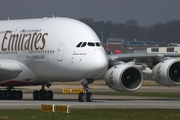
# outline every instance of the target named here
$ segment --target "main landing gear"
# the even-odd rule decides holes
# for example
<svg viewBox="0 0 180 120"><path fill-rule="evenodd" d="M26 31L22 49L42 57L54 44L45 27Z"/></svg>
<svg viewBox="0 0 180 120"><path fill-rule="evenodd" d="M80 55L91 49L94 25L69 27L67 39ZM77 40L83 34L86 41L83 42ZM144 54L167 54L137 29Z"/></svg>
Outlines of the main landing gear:
<svg viewBox="0 0 180 120"><path fill-rule="evenodd" d="M0 90L0 100L22 100L23 94L21 90L16 91L18 90L14 90L14 87L10 86L9 85L6 89L8 90Z"/></svg>
<svg viewBox="0 0 180 120"><path fill-rule="evenodd" d="M83 102L85 99L87 102L91 102L93 98L93 96L91 92L88 92L89 89L88 82L89 81L85 80L80 83L82 84L84 91L84 93L80 92L78 96L78 100L79 102Z"/></svg>
<svg viewBox="0 0 180 120"><path fill-rule="evenodd" d="M52 100L53 98L53 92L50 90L46 91L48 90L45 90L45 85L42 85L42 87L39 91L35 90L33 93L33 99L36 100Z"/></svg>

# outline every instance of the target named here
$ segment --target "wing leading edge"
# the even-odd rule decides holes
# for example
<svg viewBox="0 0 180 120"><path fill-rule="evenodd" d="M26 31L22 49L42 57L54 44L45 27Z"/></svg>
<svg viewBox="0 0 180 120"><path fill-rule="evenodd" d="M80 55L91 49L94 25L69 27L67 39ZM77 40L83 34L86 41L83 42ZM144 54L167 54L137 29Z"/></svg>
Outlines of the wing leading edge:
<svg viewBox="0 0 180 120"><path fill-rule="evenodd" d="M163 54L165 53L161 54L149 53L144 53L142 54L117 54L107 55L107 57L109 61L109 65L110 67L116 65L116 62L120 62L120 61L124 62L128 62L133 61L138 64L139 63L143 63L147 65L147 67L153 68L155 65L161 61L170 57L174 58L178 58L179 57L180 59L180 55L179 53L165 54L167 53Z"/></svg>
<svg viewBox="0 0 180 120"><path fill-rule="evenodd" d="M17 62L13 61L0 60L0 73L1 79L0 77L0 82L11 79L18 77L19 75L23 70L19 64Z"/></svg>

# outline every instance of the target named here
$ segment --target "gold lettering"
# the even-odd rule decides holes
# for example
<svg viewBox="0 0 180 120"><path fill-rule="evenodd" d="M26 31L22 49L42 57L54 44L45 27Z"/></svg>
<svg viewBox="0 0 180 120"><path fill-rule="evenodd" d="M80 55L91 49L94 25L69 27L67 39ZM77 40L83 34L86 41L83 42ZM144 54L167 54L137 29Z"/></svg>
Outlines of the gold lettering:
<svg viewBox="0 0 180 120"><path fill-rule="evenodd" d="M37 34L36 31L33 35L31 45L31 50L33 50L33 45L34 39Z"/></svg>
<svg viewBox="0 0 180 120"><path fill-rule="evenodd" d="M45 46L46 43L45 36L48 36L48 33L44 33L46 34L43 34L42 39L43 46L39 49L42 50L43 50Z"/></svg>
<svg viewBox="0 0 180 120"><path fill-rule="evenodd" d="M10 52L10 47L11 39L9 39L8 45L8 49Z"/></svg>
<svg viewBox="0 0 180 120"><path fill-rule="evenodd" d="M28 40L26 41L24 46L25 48L23 49L28 50L29 50L30 46L31 34L28 34L29 36Z"/></svg>
<svg viewBox="0 0 180 120"><path fill-rule="evenodd" d="M1 49L2 51L6 51L8 49L4 47L4 43L6 39L7 41L7 34L12 32L10 31L6 31L6 32L3 38Z"/></svg>
<svg viewBox="0 0 180 120"><path fill-rule="evenodd" d="M39 47L37 47L37 44L40 40L42 36L42 33L39 33L36 37L34 43L34 47L36 51L37 49L38 51Z"/></svg>
<svg viewBox="0 0 180 120"><path fill-rule="evenodd" d="M22 33L26 30L21 30L21 33L19 34L12 34L12 32L10 31L6 31L3 37L2 43L1 46L1 50L3 51L7 51L7 50L11 51L18 50L43 50L46 44L46 36L48 36L48 33L37 33L37 31L34 32L36 33Z"/></svg>
<svg viewBox="0 0 180 120"><path fill-rule="evenodd" d="M13 42L9 44L8 47L9 49L10 47L11 44L11 50L14 50L14 41L18 42L16 41L18 41L19 34L11 34L9 42L11 41Z"/></svg>
<svg viewBox="0 0 180 120"><path fill-rule="evenodd" d="M21 42L21 50L25 50L23 48L23 44L25 37L29 34L24 34Z"/></svg>
<svg viewBox="0 0 180 120"><path fill-rule="evenodd" d="M20 46L22 35L21 33L19 38L18 45L18 51L19 49L20 51ZM17 49L17 43L15 46L15 50L17 50L16 47ZM16 40L16 42L17 42L17 41Z"/></svg>

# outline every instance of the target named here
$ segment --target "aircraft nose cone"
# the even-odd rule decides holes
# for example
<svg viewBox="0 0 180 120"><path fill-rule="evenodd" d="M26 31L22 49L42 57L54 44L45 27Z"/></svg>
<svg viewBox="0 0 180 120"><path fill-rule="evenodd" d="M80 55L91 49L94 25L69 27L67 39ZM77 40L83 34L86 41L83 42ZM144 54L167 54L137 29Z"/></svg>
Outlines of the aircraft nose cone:
<svg viewBox="0 0 180 120"><path fill-rule="evenodd" d="M108 65L108 60L106 55L105 52L98 50L100 51L90 51L86 57L86 61L85 59L83 60L87 62L82 62L85 64L81 64L82 71L86 72L86 74L84 74L84 77L87 78L97 78L102 76L107 70L109 63Z"/></svg>
<svg viewBox="0 0 180 120"><path fill-rule="evenodd" d="M98 54L95 58L91 58L93 62L92 66L94 66L94 70L92 71L94 74L98 74L99 76L103 75L106 71L108 67L108 62L107 58L105 54Z"/></svg>
<svg viewBox="0 0 180 120"><path fill-rule="evenodd" d="M97 69L103 70L106 71L108 66L108 62L106 57L102 57L98 59L97 58L96 63Z"/></svg>

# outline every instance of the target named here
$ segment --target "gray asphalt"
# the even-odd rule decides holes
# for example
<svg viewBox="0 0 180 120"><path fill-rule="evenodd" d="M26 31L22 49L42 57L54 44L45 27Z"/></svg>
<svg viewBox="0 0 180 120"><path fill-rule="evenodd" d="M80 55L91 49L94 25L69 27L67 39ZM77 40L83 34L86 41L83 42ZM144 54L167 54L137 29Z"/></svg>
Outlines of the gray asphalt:
<svg viewBox="0 0 180 120"><path fill-rule="evenodd" d="M82 102L78 102L77 97L77 95L73 94L55 94L54 96L54 100L52 101L36 101L32 100L31 96L33 95L29 94L25 94L24 97L26 97L22 100L1 100L0 103L0 109L40 109L40 105L42 104L46 104L65 105L70 105L71 108L180 108L180 99L164 98L140 97L124 96L110 96L98 95L94 95L94 100L91 102L85 102L87 101Z"/></svg>

